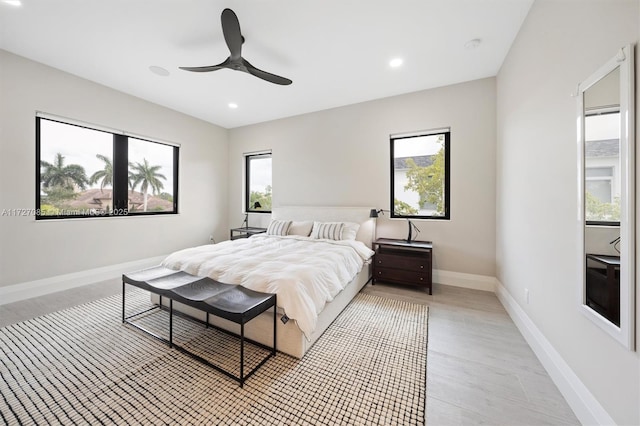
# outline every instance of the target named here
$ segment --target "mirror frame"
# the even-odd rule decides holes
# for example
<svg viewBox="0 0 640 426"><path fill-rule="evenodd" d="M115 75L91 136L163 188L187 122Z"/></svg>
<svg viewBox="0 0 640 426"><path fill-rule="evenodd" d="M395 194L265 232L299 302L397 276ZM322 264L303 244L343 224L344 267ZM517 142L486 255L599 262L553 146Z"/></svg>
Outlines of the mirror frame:
<svg viewBox="0 0 640 426"><path fill-rule="evenodd" d="M578 86L578 110L577 129L578 151L578 238L580 250L578 263L579 267L580 291L579 308L582 313L629 350L635 350L635 140L634 123L635 119L634 102L634 54L633 45L627 45L619 50L618 54L612 58ZM586 305L586 283L585 212L585 154L584 131L585 127L584 94L587 90L618 67L620 74L620 162L621 166L620 247L620 327L617 326Z"/></svg>

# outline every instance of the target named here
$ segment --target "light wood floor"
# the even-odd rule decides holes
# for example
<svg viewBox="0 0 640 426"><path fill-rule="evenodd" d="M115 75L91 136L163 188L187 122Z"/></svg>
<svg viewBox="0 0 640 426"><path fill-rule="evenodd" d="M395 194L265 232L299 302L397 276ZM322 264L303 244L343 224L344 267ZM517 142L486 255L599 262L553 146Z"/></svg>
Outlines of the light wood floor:
<svg viewBox="0 0 640 426"><path fill-rule="evenodd" d="M580 423L496 297L493 293L447 286L435 285L431 296L419 289L381 284L365 286L364 292L429 305L429 323L427 373L427 425L579 425Z"/></svg>
<svg viewBox="0 0 640 426"><path fill-rule="evenodd" d="M381 284L368 285L362 291L367 293L430 305L427 372L427 425L551 425L580 424L577 419L493 293L436 285L431 296L418 289ZM111 280L11 304L0 306L0 327L121 292L120 280Z"/></svg>

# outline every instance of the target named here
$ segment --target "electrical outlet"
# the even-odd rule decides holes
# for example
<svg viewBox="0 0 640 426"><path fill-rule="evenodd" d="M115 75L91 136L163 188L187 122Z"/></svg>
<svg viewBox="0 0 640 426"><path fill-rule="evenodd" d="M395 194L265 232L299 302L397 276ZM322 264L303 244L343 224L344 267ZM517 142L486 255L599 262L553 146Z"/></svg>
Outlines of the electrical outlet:
<svg viewBox="0 0 640 426"><path fill-rule="evenodd" d="M530 300L530 293L528 288L525 288L525 298L526 304L529 304Z"/></svg>

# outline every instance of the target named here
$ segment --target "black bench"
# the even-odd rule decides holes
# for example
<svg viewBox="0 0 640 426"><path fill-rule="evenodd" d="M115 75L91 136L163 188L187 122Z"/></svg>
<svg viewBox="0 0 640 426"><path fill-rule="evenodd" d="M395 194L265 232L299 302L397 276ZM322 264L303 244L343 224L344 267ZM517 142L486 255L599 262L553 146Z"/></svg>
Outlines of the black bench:
<svg viewBox="0 0 640 426"><path fill-rule="evenodd" d="M179 271L159 266L122 275L122 322L130 325L164 342L199 361L223 373L243 385L245 380L249 377L271 357L276 355L276 295L254 291L238 285L225 284L206 277L198 277ZM236 376L196 354L173 342L173 300L203 311L206 315L206 326L209 327L209 315L215 315L240 325L240 375ZM272 307L274 308L273 349L244 337L244 324ZM169 340L130 320L154 309L163 309L162 297L169 299ZM125 302L126 304L125 287L126 283L158 295L160 299L158 305L126 317ZM248 374L244 375L244 348L245 340L269 350L269 354L255 367Z"/></svg>

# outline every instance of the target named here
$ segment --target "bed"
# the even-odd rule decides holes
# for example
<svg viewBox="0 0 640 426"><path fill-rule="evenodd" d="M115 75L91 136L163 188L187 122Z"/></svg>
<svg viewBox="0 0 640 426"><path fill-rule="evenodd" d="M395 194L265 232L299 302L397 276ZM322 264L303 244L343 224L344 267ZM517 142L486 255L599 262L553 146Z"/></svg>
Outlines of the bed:
<svg viewBox="0 0 640 426"><path fill-rule="evenodd" d="M375 224L369 217L371 208L357 207L281 207L272 209L272 223L286 224L287 228L282 235L255 235L247 239L242 239L186 249L171 254L163 262L163 266L200 276L207 276L218 281L233 284L240 284L253 290L278 294L277 346L279 351L301 358L368 281L370 277L371 246ZM273 315L264 314L254 319L245 329L245 335L249 338L268 345L272 337ZM353 224L338 230L338 234L348 239L323 235L304 236L315 222ZM211 317L210 324L238 333L239 329L237 325L221 318ZM205 318L204 313L184 305L174 304L174 308L201 320ZM314 235L319 230L331 233L334 228L315 226ZM337 258L345 258L344 262L337 263ZM274 228L270 228L270 234L274 233Z"/></svg>

